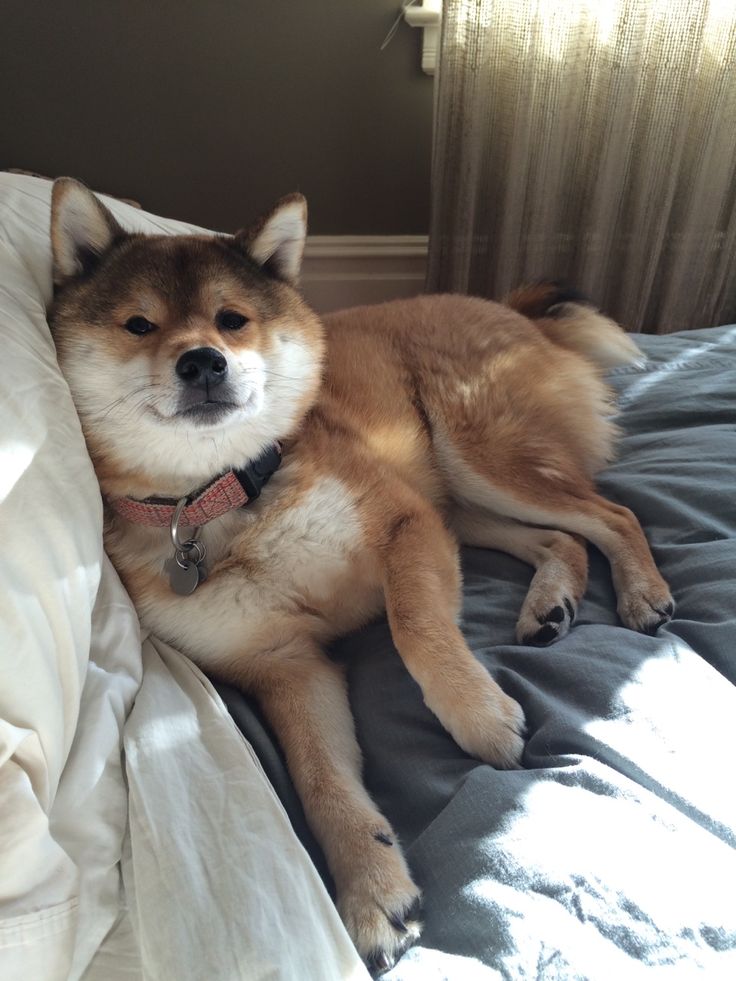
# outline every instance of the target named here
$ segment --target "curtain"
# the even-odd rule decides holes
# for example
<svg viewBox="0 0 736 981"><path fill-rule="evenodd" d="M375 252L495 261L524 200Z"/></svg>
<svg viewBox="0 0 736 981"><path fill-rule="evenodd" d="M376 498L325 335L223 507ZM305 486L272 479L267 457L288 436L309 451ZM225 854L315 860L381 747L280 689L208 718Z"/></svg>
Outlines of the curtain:
<svg viewBox="0 0 736 981"><path fill-rule="evenodd" d="M661 333L736 321L736 0L444 0L442 38L435 97L432 202L428 288L499 298L520 284L542 278L561 279L584 292L600 307L630 329Z"/></svg>

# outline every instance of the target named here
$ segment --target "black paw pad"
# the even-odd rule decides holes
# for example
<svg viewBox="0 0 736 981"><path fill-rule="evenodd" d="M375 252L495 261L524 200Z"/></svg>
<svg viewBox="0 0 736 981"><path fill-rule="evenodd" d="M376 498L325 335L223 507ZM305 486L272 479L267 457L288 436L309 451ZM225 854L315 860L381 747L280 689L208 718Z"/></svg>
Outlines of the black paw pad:
<svg viewBox="0 0 736 981"><path fill-rule="evenodd" d="M393 845L393 841L390 836L382 832L374 834L375 841L376 840L389 847Z"/></svg>
<svg viewBox="0 0 736 981"><path fill-rule="evenodd" d="M539 631L525 639L526 642L536 646L549 644L558 638L558 628L552 623L546 623Z"/></svg>
<svg viewBox="0 0 736 981"><path fill-rule="evenodd" d="M565 617L565 613L562 607L558 605L551 609L546 615L537 617L540 624L544 624L548 622L561 623Z"/></svg>
<svg viewBox="0 0 736 981"><path fill-rule="evenodd" d="M397 914L389 914L388 919L392 926L400 933L404 934L408 932L408 929L405 923Z"/></svg>

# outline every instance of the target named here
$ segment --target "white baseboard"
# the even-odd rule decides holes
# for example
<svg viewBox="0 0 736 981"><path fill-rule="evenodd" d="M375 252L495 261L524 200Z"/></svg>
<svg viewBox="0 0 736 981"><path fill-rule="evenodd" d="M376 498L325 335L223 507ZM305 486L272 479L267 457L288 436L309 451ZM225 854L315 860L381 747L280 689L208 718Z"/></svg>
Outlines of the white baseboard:
<svg viewBox="0 0 736 981"><path fill-rule="evenodd" d="M301 288L308 302L320 313L355 305L381 302L391 299L416 295L423 290L426 271L428 237L419 235L399 236L310 236L307 240L301 278Z"/></svg>

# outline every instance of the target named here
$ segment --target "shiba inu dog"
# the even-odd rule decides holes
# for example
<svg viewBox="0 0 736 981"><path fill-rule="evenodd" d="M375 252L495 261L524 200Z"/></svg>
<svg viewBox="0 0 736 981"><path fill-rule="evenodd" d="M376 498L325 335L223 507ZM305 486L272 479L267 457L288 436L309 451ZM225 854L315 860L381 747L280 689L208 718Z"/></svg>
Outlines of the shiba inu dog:
<svg viewBox="0 0 736 981"><path fill-rule="evenodd" d="M615 433L601 367L637 359L639 352L621 328L550 283L519 291L502 304L458 296L427 296L332 314L320 321L295 289L306 233L306 201L292 194L248 231L232 236L148 236L126 233L94 194L65 177L54 184L51 228L56 295L50 315L60 363L72 391L106 503L106 546L146 626L193 658L202 668L255 694L278 737L313 831L325 852L336 886L339 911L359 951L374 968L386 968L419 933L418 895L393 830L362 787L360 759L341 670L324 654L325 644L386 610L396 648L431 709L464 751L498 767L519 767L524 746L525 715L468 650L457 624L460 600L459 542L508 551L536 569L518 620L517 637L523 643L548 644L568 632L587 581L586 538L599 547L611 562L620 618L632 629L653 631L672 616L673 602L634 514L596 494L593 476L611 457Z"/></svg>

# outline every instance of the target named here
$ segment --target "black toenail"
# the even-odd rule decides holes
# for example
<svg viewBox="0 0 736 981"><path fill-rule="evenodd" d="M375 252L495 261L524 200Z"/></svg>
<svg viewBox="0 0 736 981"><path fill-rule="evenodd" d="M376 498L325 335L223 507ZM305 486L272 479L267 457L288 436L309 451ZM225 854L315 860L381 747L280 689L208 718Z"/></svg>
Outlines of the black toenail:
<svg viewBox="0 0 736 981"><path fill-rule="evenodd" d="M575 611L573 606L569 598L565 597L563 601L569 617L571 625L575 619Z"/></svg>
<svg viewBox="0 0 736 981"><path fill-rule="evenodd" d="M388 846L392 846L393 842L391 838L385 833L381 832L374 834L374 839Z"/></svg>
<svg viewBox="0 0 736 981"><path fill-rule="evenodd" d="M378 950L370 953L366 959L369 968L372 972L379 971L385 971L391 966L391 962L385 951Z"/></svg>
<svg viewBox="0 0 736 981"><path fill-rule="evenodd" d="M399 932L404 934L408 932L408 929L405 923L396 914L392 914L388 916L389 921L394 928Z"/></svg>

